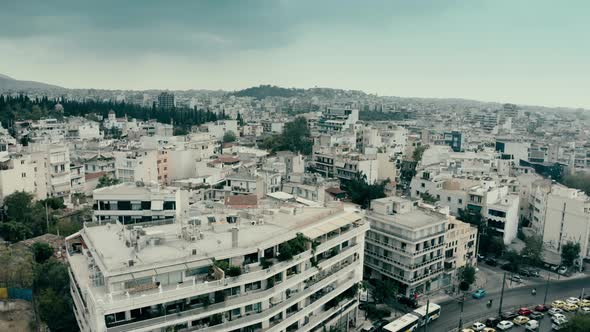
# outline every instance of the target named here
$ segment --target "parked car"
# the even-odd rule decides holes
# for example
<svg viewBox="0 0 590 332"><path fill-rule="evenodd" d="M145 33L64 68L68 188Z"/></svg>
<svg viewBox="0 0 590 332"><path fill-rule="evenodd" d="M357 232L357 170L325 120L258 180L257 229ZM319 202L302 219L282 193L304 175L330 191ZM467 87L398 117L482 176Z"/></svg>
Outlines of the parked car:
<svg viewBox="0 0 590 332"><path fill-rule="evenodd" d="M495 329L490 327L485 327L487 328L484 328L483 332L496 332L496 331Z"/></svg>
<svg viewBox="0 0 590 332"><path fill-rule="evenodd" d="M587 315L590 314L590 307L584 307L580 308L580 309L579 313L583 315Z"/></svg>
<svg viewBox="0 0 590 332"><path fill-rule="evenodd" d="M522 316L529 316L532 312L529 308L523 307L518 310L518 314Z"/></svg>
<svg viewBox="0 0 590 332"><path fill-rule="evenodd" d="M513 272L517 272L517 271L513 265L509 263L508 263L501 265L501 269L502 269L506 271Z"/></svg>
<svg viewBox="0 0 590 332"><path fill-rule="evenodd" d="M478 299L482 298L486 295L486 291L482 288L480 288L473 292L472 297L476 299Z"/></svg>
<svg viewBox="0 0 590 332"><path fill-rule="evenodd" d="M545 312L549 310L549 306L548 308L547 306L543 304L538 304L540 305L535 306L534 310L540 312Z"/></svg>
<svg viewBox="0 0 590 332"><path fill-rule="evenodd" d="M529 320L525 325L525 330L530 331L535 331L539 328L539 324L538 321L534 320Z"/></svg>
<svg viewBox="0 0 590 332"><path fill-rule="evenodd" d="M555 307L552 308L548 310L548 314L551 316L553 316L557 314L562 314L563 312L563 310L559 308Z"/></svg>
<svg viewBox="0 0 590 332"><path fill-rule="evenodd" d="M473 329L469 328L464 328L466 329L462 329L461 332L475 332Z"/></svg>
<svg viewBox="0 0 590 332"><path fill-rule="evenodd" d="M517 317L513 319L513 323L517 325L523 325L527 323L530 319L528 317L524 316L517 316Z"/></svg>
<svg viewBox="0 0 590 332"><path fill-rule="evenodd" d="M554 308L561 308L559 309L563 308L563 307L566 303L564 301L558 300L556 300L552 302L551 307Z"/></svg>
<svg viewBox="0 0 590 332"><path fill-rule="evenodd" d="M566 303L562 308L564 311L573 312L577 311L579 307L577 305L569 303Z"/></svg>
<svg viewBox="0 0 590 332"><path fill-rule="evenodd" d="M520 276L516 275L511 275L509 278L509 280L520 283L522 282L522 278Z"/></svg>
<svg viewBox="0 0 590 332"><path fill-rule="evenodd" d="M531 277L536 277L536 278L540 277L540 274L538 270L529 270Z"/></svg>
<svg viewBox="0 0 590 332"><path fill-rule="evenodd" d="M581 299L578 305L581 307L590 307L590 300L586 299L582 299L582 301Z"/></svg>
<svg viewBox="0 0 590 332"><path fill-rule="evenodd" d="M486 326L483 323L479 322L475 322L475 324L474 322L471 328L475 331L483 331Z"/></svg>
<svg viewBox="0 0 590 332"><path fill-rule="evenodd" d="M499 323L498 322L497 328L502 331L507 330L513 327L515 325L510 321L504 320Z"/></svg>
<svg viewBox="0 0 590 332"><path fill-rule="evenodd" d="M552 320L552 329L556 330L560 330L566 327L568 320L564 317L562 318Z"/></svg>
<svg viewBox="0 0 590 332"><path fill-rule="evenodd" d="M477 257L477 261L481 261L485 260L485 256L484 256L480 254L478 254Z"/></svg>
<svg viewBox="0 0 590 332"><path fill-rule="evenodd" d="M580 301L581 300L575 297L570 297L566 299L566 302L572 304L578 305L578 304Z"/></svg>
<svg viewBox="0 0 590 332"><path fill-rule="evenodd" d="M543 312L533 311L529 316L530 319L535 320L539 320L543 318L544 316Z"/></svg>
<svg viewBox="0 0 590 332"><path fill-rule="evenodd" d="M566 266L564 266L560 267L557 271L557 273L562 275L566 274L568 270Z"/></svg>
<svg viewBox="0 0 590 332"><path fill-rule="evenodd" d="M504 320L511 320L519 315L515 312L507 311L501 314L501 318Z"/></svg>
<svg viewBox="0 0 590 332"><path fill-rule="evenodd" d="M487 258L485 261L486 264L492 266L496 266L498 265L497 261L493 258Z"/></svg>
<svg viewBox="0 0 590 332"><path fill-rule="evenodd" d="M418 308L418 304L416 300L414 298L402 296L398 298L398 302L405 305L409 306L409 307L414 309Z"/></svg>
<svg viewBox="0 0 590 332"><path fill-rule="evenodd" d="M485 325L489 327L493 327L497 326L497 325L500 321L501 320L495 317L491 317L486 320Z"/></svg>
<svg viewBox="0 0 590 332"><path fill-rule="evenodd" d="M563 314L558 313L558 314L553 315L552 320L552 321L556 321L563 320L567 321L567 317Z"/></svg>

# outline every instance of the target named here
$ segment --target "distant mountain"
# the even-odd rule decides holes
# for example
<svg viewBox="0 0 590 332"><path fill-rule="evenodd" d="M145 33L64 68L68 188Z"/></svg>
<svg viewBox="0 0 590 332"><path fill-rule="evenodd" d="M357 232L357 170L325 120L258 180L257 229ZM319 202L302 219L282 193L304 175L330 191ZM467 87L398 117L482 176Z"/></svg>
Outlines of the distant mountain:
<svg viewBox="0 0 590 332"><path fill-rule="evenodd" d="M0 91L8 91L31 90L37 90L60 89L65 89L62 87L45 83L32 81L18 80L14 79L5 75L0 74Z"/></svg>

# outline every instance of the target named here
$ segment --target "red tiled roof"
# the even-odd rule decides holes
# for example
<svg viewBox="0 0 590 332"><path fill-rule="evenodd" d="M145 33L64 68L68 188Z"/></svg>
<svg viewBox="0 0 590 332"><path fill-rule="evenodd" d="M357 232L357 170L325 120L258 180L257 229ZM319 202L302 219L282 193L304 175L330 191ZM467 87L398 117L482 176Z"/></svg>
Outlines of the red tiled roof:
<svg viewBox="0 0 590 332"><path fill-rule="evenodd" d="M223 163L234 163L239 162L239 158L233 157L234 156L225 155L221 155L216 159Z"/></svg>

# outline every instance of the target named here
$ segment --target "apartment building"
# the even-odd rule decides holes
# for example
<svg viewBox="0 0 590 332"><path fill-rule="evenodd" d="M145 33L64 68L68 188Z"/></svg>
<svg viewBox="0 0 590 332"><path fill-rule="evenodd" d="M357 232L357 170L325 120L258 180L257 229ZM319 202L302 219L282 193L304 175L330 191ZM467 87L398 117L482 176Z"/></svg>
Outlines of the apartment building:
<svg viewBox="0 0 590 332"><path fill-rule="evenodd" d="M87 223L81 231L67 238L67 256L70 264L71 290L74 301L74 312L81 331L104 331L108 332L173 330L180 331L320 331L324 328L354 326L357 312L357 285L362 279L364 238L368 228L361 215L352 208L339 206L324 208L285 206L278 209L251 209L246 212L221 207L200 210L199 214L187 220L177 219L175 223L162 225L126 226L119 223Z"/></svg>
<svg viewBox="0 0 590 332"><path fill-rule="evenodd" d="M84 166L83 164L75 163L70 163L70 184L72 193L86 193L86 188Z"/></svg>
<svg viewBox="0 0 590 332"><path fill-rule="evenodd" d="M47 196L52 197L63 197L66 201L69 200L71 192L70 154L68 146L53 144L39 144L30 144L27 148L32 160L37 166L37 178L36 180L38 189L44 185L47 189Z"/></svg>
<svg viewBox="0 0 590 332"><path fill-rule="evenodd" d="M419 201L396 197L388 197L371 201L370 209L366 216L371 226L366 239L365 258L365 273L367 277L393 281L399 288L400 292L408 296L415 294L422 294L440 288L443 284L442 278L445 246L445 233L448 226L448 215L420 205Z"/></svg>
<svg viewBox="0 0 590 332"><path fill-rule="evenodd" d="M335 107L330 107L323 111L321 116L317 124L318 130L323 133L339 132L354 125L358 121L359 117L359 110L346 106L342 107L334 106Z"/></svg>
<svg viewBox="0 0 590 332"><path fill-rule="evenodd" d="M459 269L468 266L473 266L477 265L477 227L459 220L449 215L445 237L444 256L444 273L443 277L445 280L444 284L448 284L458 285L458 273Z"/></svg>
<svg viewBox="0 0 590 332"><path fill-rule="evenodd" d="M200 127L206 132L213 136L216 140L221 141L226 133L230 131L234 133L236 136L239 135L237 120L220 120L218 121L212 122L204 124Z"/></svg>
<svg viewBox="0 0 590 332"><path fill-rule="evenodd" d="M445 172L441 172L431 169L427 169L418 173L411 181L411 197L415 199L421 198L427 195L432 199L436 200L438 205L449 207L451 214L458 216L464 213L472 213L479 214L496 233L502 237L505 244L509 244L516 236L518 228L520 199L517 189L517 183L515 178L500 178L469 176L454 176Z"/></svg>
<svg viewBox="0 0 590 332"><path fill-rule="evenodd" d="M156 185L145 185L141 183L124 183L116 185L93 190L93 207L95 219L99 221L104 221L115 220L123 224L136 224L160 220L175 218L178 211L182 211L188 209L188 194L180 190L168 188L161 188Z"/></svg>
<svg viewBox="0 0 590 332"><path fill-rule="evenodd" d="M44 177L45 173L44 169L39 168L30 155L16 154L6 154L0 161L0 201L3 201L5 197L17 191L24 191L33 194L36 199L45 199L47 196L47 189ZM36 182L41 175L43 181Z"/></svg>
<svg viewBox="0 0 590 332"><path fill-rule="evenodd" d="M538 235L542 235L545 248L550 251L557 253L561 253L561 247L569 241L580 244L580 259L590 258L590 198L580 190L566 187L562 185L545 180L539 180L534 182L530 200L531 222L532 228Z"/></svg>
<svg viewBox="0 0 590 332"><path fill-rule="evenodd" d="M158 183L158 163L157 163L159 155L157 150L134 150L130 151L117 151L113 152L115 159L115 176L123 182L135 182L140 181L146 183Z"/></svg>
<svg viewBox="0 0 590 332"><path fill-rule="evenodd" d="M379 179L379 162L375 156L367 156L360 153L343 150L337 147L333 148L326 148L314 146L313 159L311 166L315 172L323 175L328 178L337 178L341 180L349 180L357 177L359 173L364 174L368 183L373 183Z"/></svg>

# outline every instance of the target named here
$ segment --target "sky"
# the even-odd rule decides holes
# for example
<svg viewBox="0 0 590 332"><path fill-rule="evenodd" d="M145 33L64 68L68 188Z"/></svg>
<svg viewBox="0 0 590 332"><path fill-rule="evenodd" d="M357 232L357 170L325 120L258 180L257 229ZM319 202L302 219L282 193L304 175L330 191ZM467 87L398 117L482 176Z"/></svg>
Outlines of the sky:
<svg viewBox="0 0 590 332"><path fill-rule="evenodd" d="M555 1L545 0L344 0L200 1L196 0L158 1L0 0L0 73L19 79L40 81L70 88L140 89L214 89L235 90L262 84L307 88L316 86L360 90L381 95L409 97L451 97L525 104L590 108L590 0Z"/></svg>

